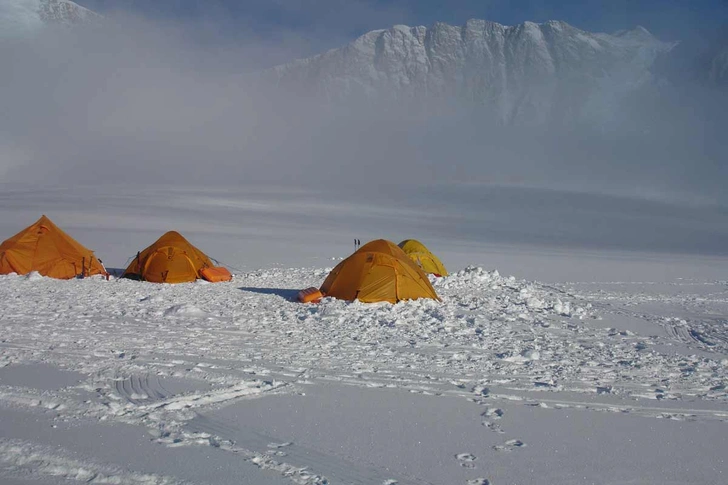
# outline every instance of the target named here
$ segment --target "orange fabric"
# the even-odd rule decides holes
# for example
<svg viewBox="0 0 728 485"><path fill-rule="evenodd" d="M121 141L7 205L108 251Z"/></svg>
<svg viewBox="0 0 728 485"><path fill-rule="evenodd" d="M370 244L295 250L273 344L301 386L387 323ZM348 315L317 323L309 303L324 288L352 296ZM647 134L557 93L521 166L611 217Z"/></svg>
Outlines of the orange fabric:
<svg viewBox="0 0 728 485"><path fill-rule="evenodd" d="M217 282L232 281L232 275L226 268L222 267L205 267L200 270L200 276L204 279L210 282Z"/></svg>
<svg viewBox="0 0 728 485"><path fill-rule="evenodd" d="M318 303L323 296L322 292L318 289L314 287L310 287L302 290L298 292L297 298L299 302L304 303Z"/></svg>
<svg viewBox="0 0 728 485"><path fill-rule="evenodd" d="M346 300L358 299L363 302L387 301L394 303L403 300L423 298L439 299L427 277L418 266L407 257L401 249L391 242L384 240L376 240L362 246L356 252L336 266L327 277L320 289L324 295Z"/></svg>
<svg viewBox="0 0 728 485"><path fill-rule="evenodd" d="M105 269L91 250L85 247L59 228L44 214L38 221L0 244L0 274L7 274L11 273L26 274L32 271L36 271L42 275L60 279L69 279L78 276L89 276L99 274L106 274Z"/></svg>
<svg viewBox="0 0 728 485"><path fill-rule="evenodd" d="M200 269L213 267L212 261L201 251L193 245L177 232L171 231L166 233L154 243L139 253L127 268L122 277L160 283L179 283L195 281L200 275Z"/></svg>

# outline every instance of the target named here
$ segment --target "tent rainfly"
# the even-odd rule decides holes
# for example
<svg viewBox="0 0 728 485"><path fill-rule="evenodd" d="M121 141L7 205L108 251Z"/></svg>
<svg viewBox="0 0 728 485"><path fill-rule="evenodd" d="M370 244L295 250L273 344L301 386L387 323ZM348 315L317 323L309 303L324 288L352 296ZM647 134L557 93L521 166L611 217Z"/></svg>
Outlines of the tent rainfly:
<svg viewBox="0 0 728 485"><path fill-rule="evenodd" d="M0 246L0 274L8 274L12 273L25 274L35 271L44 276L60 279L69 279L107 273L101 261L97 259L92 251L82 245L54 224L47 216L43 215L40 219L14 236L4 241Z"/></svg>
<svg viewBox="0 0 728 485"><path fill-rule="evenodd" d="M438 276L447 276L448 272L438 257L431 253L429 249L417 240L412 239L408 239L403 241L398 245L408 256L414 262L426 273Z"/></svg>
<svg viewBox="0 0 728 485"><path fill-rule="evenodd" d="M380 239L367 243L333 269L325 280L320 290L323 295L346 300L358 299L363 302L372 302L387 301L391 303L422 298L439 299L435 291L424 272L397 246L392 242Z"/></svg>
<svg viewBox="0 0 728 485"><path fill-rule="evenodd" d="M138 253L122 275L121 277L158 283L175 283L192 282L199 278L212 282L229 281L233 278L228 269L214 266L210 258L175 231L169 231L144 250Z"/></svg>

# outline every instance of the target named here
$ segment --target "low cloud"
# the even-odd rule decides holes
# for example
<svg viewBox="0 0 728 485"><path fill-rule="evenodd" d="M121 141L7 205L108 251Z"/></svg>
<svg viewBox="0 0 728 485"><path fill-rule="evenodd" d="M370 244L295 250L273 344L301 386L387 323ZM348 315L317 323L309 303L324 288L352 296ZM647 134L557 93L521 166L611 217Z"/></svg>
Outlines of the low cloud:
<svg viewBox="0 0 728 485"><path fill-rule="evenodd" d="M155 23L130 16L117 15L101 24L75 30L50 30L33 39L0 43L0 64L13 68L1 70L0 175L5 182L48 184L166 184L252 187L263 184L296 187L349 194L397 193L400 187L491 186L520 187L707 204L725 204L725 141L719 128L725 120L725 92L694 89L690 91L663 90L655 94L638 93L622 108L623 118L608 128L583 126L511 127L485 123L480 116L453 106L436 112L356 101L335 106L318 99L260 84L261 60L291 58L296 54L283 43L263 39L254 33L226 44L207 45L181 25ZM366 2L347 4L374 22L380 19ZM299 4L288 4L287 15L294 16L306 10ZM382 20L397 13L384 11ZM292 27L289 36L300 34Z"/></svg>

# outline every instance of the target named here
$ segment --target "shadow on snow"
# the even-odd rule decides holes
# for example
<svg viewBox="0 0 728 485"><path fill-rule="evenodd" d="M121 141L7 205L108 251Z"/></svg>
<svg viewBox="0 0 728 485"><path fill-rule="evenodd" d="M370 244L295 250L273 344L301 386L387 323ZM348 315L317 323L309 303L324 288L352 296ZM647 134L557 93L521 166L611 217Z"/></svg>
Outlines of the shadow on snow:
<svg viewBox="0 0 728 485"><path fill-rule="evenodd" d="M289 301L295 301L299 290L297 289L271 288L245 287L238 288L243 291L247 291L256 293L277 295Z"/></svg>

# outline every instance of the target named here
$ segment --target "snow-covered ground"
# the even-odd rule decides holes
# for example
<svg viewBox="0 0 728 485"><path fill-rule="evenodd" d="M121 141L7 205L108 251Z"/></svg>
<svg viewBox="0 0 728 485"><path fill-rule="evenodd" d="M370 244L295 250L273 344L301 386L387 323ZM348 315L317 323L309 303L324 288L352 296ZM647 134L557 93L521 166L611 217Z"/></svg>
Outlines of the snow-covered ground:
<svg viewBox="0 0 728 485"><path fill-rule="evenodd" d="M151 484L184 483L414 484L597 483L725 483L728 466L725 455L728 438L728 281L595 282L546 285L508 277L476 266L432 281L442 300L369 305L327 299L315 306L291 301L298 289L322 283L328 268L269 269L237 274L231 283L164 285L95 277L83 280L59 281L37 276L0 276L0 482L5 483L66 483L71 480L99 483Z"/></svg>
<svg viewBox="0 0 728 485"><path fill-rule="evenodd" d="M458 218L457 211L425 214L408 205L317 204L305 194L255 193L235 198L228 193L157 191L6 191L1 192L0 228L5 239L44 213L116 268L166 230L178 229L209 254L236 268L232 283L163 285L98 277L60 282L33 274L0 276L0 483L9 485L74 483L155 484L592 484L724 484L728 479L728 259L719 254L691 255L479 242L477 229L463 222L462 232L437 232L438 225ZM320 304L304 305L292 301L298 289L320 285L330 269L351 250L349 240L358 237L420 238L440 254L452 276L431 279L442 300L371 304L324 299ZM670 220L676 226L714 222L707 215L704 221Z"/></svg>

